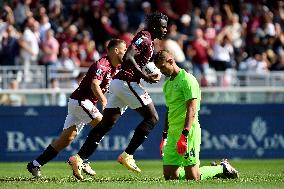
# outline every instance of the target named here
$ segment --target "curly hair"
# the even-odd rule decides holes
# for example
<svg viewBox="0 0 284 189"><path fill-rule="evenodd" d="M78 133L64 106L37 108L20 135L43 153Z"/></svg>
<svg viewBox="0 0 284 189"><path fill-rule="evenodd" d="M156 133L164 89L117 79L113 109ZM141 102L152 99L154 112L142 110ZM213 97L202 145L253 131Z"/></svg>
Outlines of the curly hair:
<svg viewBox="0 0 284 189"><path fill-rule="evenodd" d="M160 24L160 20L164 20L168 21L168 17L165 15L159 12L155 12L151 14L146 17L145 21L146 27L152 27L156 26Z"/></svg>

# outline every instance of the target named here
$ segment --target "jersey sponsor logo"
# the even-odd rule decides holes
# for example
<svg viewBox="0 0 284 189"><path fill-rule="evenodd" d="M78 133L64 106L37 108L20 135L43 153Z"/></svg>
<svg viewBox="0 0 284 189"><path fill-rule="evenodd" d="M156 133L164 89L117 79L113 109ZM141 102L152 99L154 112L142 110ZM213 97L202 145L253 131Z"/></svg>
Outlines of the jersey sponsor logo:
<svg viewBox="0 0 284 189"><path fill-rule="evenodd" d="M98 76L100 76L103 72L103 70L101 69L97 69L96 74Z"/></svg>
<svg viewBox="0 0 284 189"><path fill-rule="evenodd" d="M139 38L135 41L135 45L137 45L137 46L141 44L143 41L142 37L140 38Z"/></svg>
<svg viewBox="0 0 284 189"><path fill-rule="evenodd" d="M220 134L215 134L204 129L202 131L202 143L201 148L204 150L226 150L233 151L238 150L244 153L249 153L252 151L255 156L258 157L268 156L271 151L276 152L275 150L279 150L279 152L284 149L284 137L283 133L278 132L274 133L269 132L269 128L267 125L267 121L263 118L258 116L252 121L249 133L242 133ZM270 151L267 154L266 151Z"/></svg>

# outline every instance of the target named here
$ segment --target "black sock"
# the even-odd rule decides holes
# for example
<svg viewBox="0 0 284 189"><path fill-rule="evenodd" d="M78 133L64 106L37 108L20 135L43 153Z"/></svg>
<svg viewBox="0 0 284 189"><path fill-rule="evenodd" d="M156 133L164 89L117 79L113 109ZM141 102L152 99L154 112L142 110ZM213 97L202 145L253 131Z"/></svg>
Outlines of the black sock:
<svg viewBox="0 0 284 189"><path fill-rule="evenodd" d="M134 134L129 144L125 150L126 153L132 155L133 155L136 150L145 140L150 132L151 131L145 130L142 128L138 126L135 130Z"/></svg>
<svg viewBox="0 0 284 189"><path fill-rule="evenodd" d="M88 159L94 152L97 148L100 140L99 139L97 143L96 140L91 137L88 136L85 142L77 154L79 155L81 159Z"/></svg>
<svg viewBox="0 0 284 189"><path fill-rule="evenodd" d="M107 133L110 129L111 131L112 125L108 127L107 125L103 125L101 121L97 126L92 129L88 135L88 136L82 147L80 149L78 153L77 154L79 155L81 159L88 159L94 152L97 148L99 144L99 143L103 138L106 133Z"/></svg>
<svg viewBox="0 0 284 189"><path fill-rule="evenodd" d="M36 158L36 161L42 166L48 162L56 157L58 153L50 144L44 151L41 155Z"/></svg>

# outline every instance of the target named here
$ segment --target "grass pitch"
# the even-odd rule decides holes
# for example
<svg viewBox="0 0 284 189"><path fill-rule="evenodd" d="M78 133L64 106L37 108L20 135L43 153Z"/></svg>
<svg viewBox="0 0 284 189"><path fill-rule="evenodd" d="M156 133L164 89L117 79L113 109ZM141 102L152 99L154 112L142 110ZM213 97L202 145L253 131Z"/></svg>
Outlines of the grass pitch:
<svg viewBox="0 0 284 189"><path fill-rule="evenodd" d="M230 161L240 172L240 178L236 180L222 179L214 179L203 181L193 182L195 181L164 181L162 174L162 161L139 161L136 163L140 166L142 173L138 175L128 171L121 165L114 161L101 161L93 162L92 167L98 172L96 177L85 176L85 180L81 181L77 181L72 175L72 171L67 163L61 162L50 162L42 168L43 179L33 179L26 169L26 163L0 163L0 188L3 189L9 188L32 189L41 189L50 188L55 189L59 188L94 189L98 188L109 189L157 189L155 188L168 189L192 188L196 189L203 188L216 188L245 189L249 188L260 189L284 188L284 160L242 160ZM202 160L202 165L208 165L210 161L206 160Z"/></svg>

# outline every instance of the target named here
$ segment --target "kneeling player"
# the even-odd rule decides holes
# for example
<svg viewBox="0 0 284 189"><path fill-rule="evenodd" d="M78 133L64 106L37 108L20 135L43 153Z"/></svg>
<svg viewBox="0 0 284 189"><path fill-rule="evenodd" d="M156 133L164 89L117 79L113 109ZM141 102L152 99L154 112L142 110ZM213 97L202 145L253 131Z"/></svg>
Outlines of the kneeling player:
<svg viewBox="0 0 284 189"><path fill-rule="evenodd" d="M167 109L163 139L161 145L161 150L163 153L163 170L165 179L168 180L179 179L180 176L188 180L204 180L221 174L228 178L238 178L238 172L231 166L227 160L221 161L220 165L214 166L206 166L199 168L200 163L199 158L201 139L201 130L198 118L198 111L200 110L201 92L199 85L194 76L177 66L171 54L167 51L161 51L154 57L154 62L163 74L170 78L164 82L163 91L165 97ZM184 170L181 169L182 166Z"/></svg>

